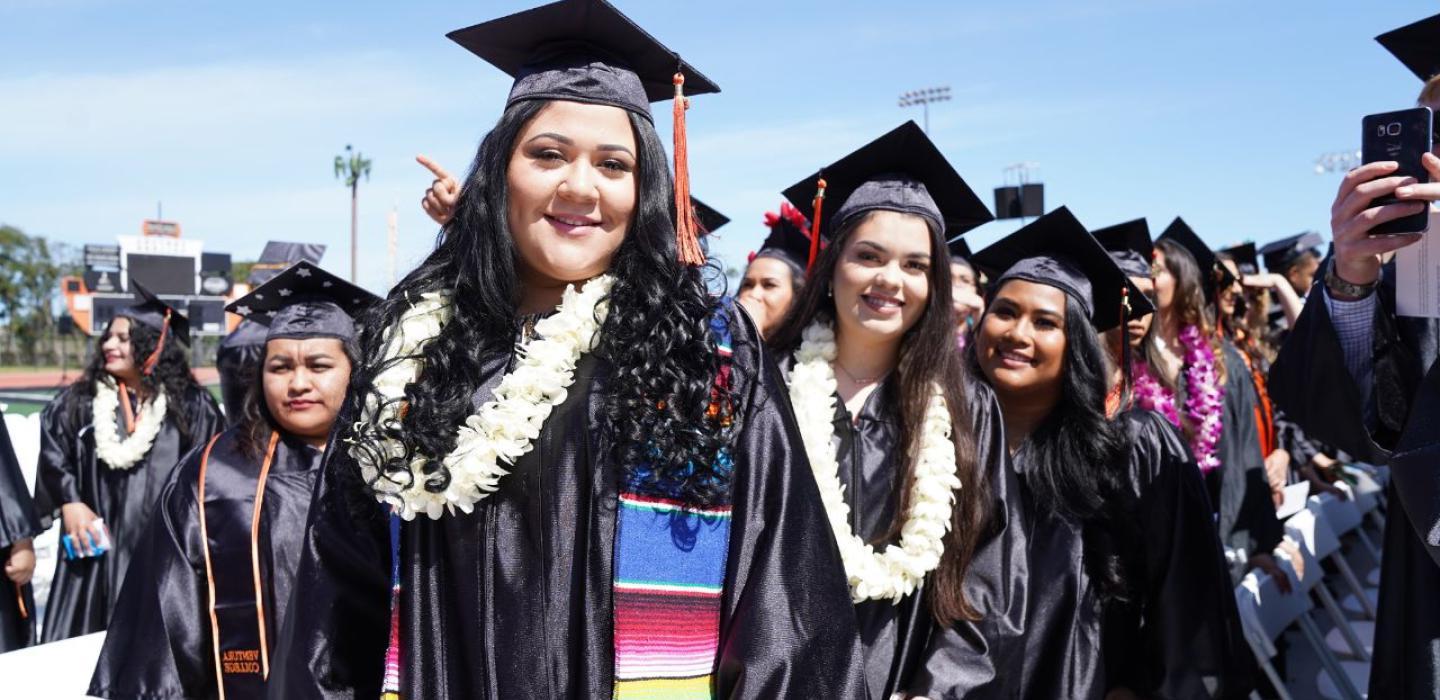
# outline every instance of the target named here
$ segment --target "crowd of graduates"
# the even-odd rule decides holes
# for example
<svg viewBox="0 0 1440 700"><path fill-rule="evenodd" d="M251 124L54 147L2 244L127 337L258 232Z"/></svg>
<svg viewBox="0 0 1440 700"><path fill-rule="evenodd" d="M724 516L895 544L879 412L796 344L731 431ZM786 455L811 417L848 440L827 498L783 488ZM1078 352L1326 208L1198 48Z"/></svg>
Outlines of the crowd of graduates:
<svg viewBox="0 0 1440 700"><path fill-rule="evenodd" d="M994 217L919 126L907 122L831 162L800 167L732 296L715 295L705 239L726 219L690 196L685 128L687 100L719 88L604 0L564 0L453 32L450 38L516 79L503 112L462 180L422 157L436 177L421 206L442 228L434 251L382 299L321 270L311 249L278 250L267 280L226 308L246 319L221 350L224 411L189 371L187 318L132 279L138 302L109 323L83 376L46 406L33 499L0 432L0 543L16 596L0 595L0 650L107 631L89 692L104 698L593 698L1239 698L1272 693L1243 634L1233 590L1252 571L1291 589L1279 556L1301 561L1277 514L1288 486L1342 497L1347 462L1390 463L1393 472L1370 697L1434 697L1440 690L1440 554L1430 533L1440 515L1440 480L1433 476L1440 381L1428 373L1440 342L1434 323L1395 316L1392 254L1416 237L1372 238L1368 228L1440 199L1437 187L1387 176L1394 164L1371 163L1348 175L1336 199L1330 253L1316 233L1214 249L1180 217L1154 237L1145 219L1092 229L1062 206L975 252L963 236ZM1381 37L1426 84L1419 103L1440 110L1440 15ZM29 590L33 538L56 521L64 540L42 621ZM667 155L650 108L671 100L675 142ZM1440 158L1427 154L1424 166L1440 182Z"/></svg>

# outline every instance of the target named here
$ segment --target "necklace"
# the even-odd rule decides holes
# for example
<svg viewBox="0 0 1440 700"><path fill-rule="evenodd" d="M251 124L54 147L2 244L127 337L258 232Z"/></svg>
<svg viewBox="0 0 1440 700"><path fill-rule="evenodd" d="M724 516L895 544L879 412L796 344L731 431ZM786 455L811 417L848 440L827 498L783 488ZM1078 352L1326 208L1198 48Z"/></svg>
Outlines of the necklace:
<svg viewBox="0 0 1440 700"><path fill-rule="evenodd" d="M141 407L140 414L134 421L133 431L122 440L116 427L116 415L121 399L116 387L106 378L96 382L94 399L92 403L93 430L97 457L112 469L125 470L132 468L148 454L163 424L167 408L166 394L162 391L157 391L152 399Z"/></svg>

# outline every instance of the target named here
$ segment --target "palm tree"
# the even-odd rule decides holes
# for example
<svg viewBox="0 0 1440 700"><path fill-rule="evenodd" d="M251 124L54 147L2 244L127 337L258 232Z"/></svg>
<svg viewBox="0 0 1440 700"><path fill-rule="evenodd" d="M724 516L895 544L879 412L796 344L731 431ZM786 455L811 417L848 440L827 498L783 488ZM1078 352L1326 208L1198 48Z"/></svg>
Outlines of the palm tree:
<svg viewBox="0 0 1440 700"><path fill-rule="evenodd" d="M346 186L350 188L352 196L351 219L351 283L357 283L358 269L358 237L357 233L358 219L358 181L362 175L368 180L372 162L357 151L353 151L351 145L347 144L345 148L345 155L336 155L334 162L334 173L337 178L343 178Z"/></svg>

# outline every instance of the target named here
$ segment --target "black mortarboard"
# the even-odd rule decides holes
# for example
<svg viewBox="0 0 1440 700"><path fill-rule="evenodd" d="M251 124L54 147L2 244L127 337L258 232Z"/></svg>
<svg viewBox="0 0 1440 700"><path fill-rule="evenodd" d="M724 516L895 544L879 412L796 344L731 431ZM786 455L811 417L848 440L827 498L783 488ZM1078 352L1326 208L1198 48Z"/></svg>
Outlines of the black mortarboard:
<svg viewBox="0 0 1440 700"><path fill-rule="evenodd" d="M697 221L700 226L700 235L712 233L731 221L728 217L694 197L691 200Z"/></svg>
<svg viewBox="0 0 1440 700"><path fill-rule="evenodd" d="M448 33L449 38L516 79L505 106L531 99L574 101L615 106L651 119L649 103L673 98L676 90L672 78L678 71L685 76L685 94L692 95L720 92L716 85L605 0L562 0Z"/></svg>
<svg viewBox="0 0 1440 700"><path fill-rule="evenodd" d="M1377 36L1376 41L1389 51L1418 77L1424 82L1440 73L1440 15L1435 15Z"/></svg>
<svg viewBox="0 0 1440 700"><path fill-rule="evenodd" d="M951 256L961 258L968 261L972 258L974 254L970 247L963 237L958 237L947 242L947 247Z"/></svg>
<svg viewBox="0 0 1440 700"><path fill-rule="evenodd" d="M379 301L378 297L310 263L302 261L281 272L264 284L227 306L228 311L269 327L265 339L330 337L348 341L355 336L354 317L365 308Z"/></svg>
<svg viewBox="0 0 1440 700"><path fill-rule="evenodd" d="M830 231L838 231L857 216L873 210L890 210L918 215L932 223L948 238L956 237L995 218L916 122L909 121L785 190L784 195L801 211L811 214L820 178L826 183L821 213L824 225Z"/></svg>
<svg viewBox="0 0 1440 700"><path fill-rule="evenodd" d="M132 276L129 287L136 298L136 303L117 314L128 318L158 331L166 330L167 335L176 337L184 344L188 346L190 342L190 326L187 317L182 313L162 300ZM167 331L166 326L167 313L169 318Z"/></svg>
<svg viewBox="0 0 1440 700"><path fill-rule="evenodd" d="M252 266L246 282L253 288L264 283L283 270L298 262L305 261L315 265L319 264L327 248L325 244L274 241L268 241L259 258Z"/></svg>
<svg viewBox="0 0 1440 700"><path fill-rule="evenodd" d="M1318 253L1317 249L1323 242L1322 236L1314 232L1306 232L1274 241L1263 246L1259 250L1267 270L1276 273L1283 273L1303 256L1308 253Z"/></svg>
<svg viewBox="0 0 1440 700"><path fill-rule="evenodd" d="M811 245L810 224L801 212L787 202L781 202L780 213L766 212L764 219L765 225L770 231L758 250L750 255L751 262L757 257L779 257L793 264L803 271L807 265Z"/></svg>
<svg viewBox="0 0 1440 700"><path fill-rule="evenodd" d="M1120 325L1127 318L1137 318L1153 312L1151 303L1133 284L1101 245L1063 205L975 254L975 262L986 270L1003 270L991 287L996 290L1008 280L1019 279L1056 288L1064 292L1082 307L1096 329L1103 332ZM1123 308L1128 296L1128 316Z"/></svg>
<svg viewBox="0 0 1440 700"><path fill-rule="evenodd" d="M1218 260L1214 251L1178 216L1166 229L1157 240L1172 240L1190 253L1198 267L1203 291L1208 302L1213 302L1218 288L1229 287L1236 279L1222 266L1217 265Z"/></svg>
<svg viewBox="0 0 1440 700"><path fill-rule="evenodd" d="M1129 277L1151 278L1152 274L1153 252L1153 245L1147 222L1144 217L1093 231L1093 235Z"/></svg>
<svg viewBox="0 0 1440 700"><path fill-rule="evenodd" d="M1259 272L1258 256L1256 246L1253 242L1248 242L1223 249L1219 253L1227 256L1235 262L1237 267L1242 274L1255 274Z"/></svg>

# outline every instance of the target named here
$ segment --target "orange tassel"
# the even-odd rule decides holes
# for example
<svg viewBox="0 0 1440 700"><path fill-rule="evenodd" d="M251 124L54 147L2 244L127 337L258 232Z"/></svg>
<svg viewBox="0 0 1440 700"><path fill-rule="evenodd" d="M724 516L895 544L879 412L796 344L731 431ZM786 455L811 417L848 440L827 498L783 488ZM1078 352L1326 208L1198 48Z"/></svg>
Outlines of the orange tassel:
<svg viewBox="0 0 1440 700"><path fill-rule="evenodd" d="M24 601L24 597L23 588L19 583L14 584L16 590L17 602L20 614L22 619L28 619L29 617L28 611Z"/></svg>
<svg viewBox="0 0 1440 700"><path fill-rule="evenodd" d="M688 166L688 151L685 113L690 103L683 93L684 75L678 72L674 76L675 94L673 104L673 121L676 221L678 257L681 263L691 266L705 265L706 258L698 239L697 226L694 209L691 199Z"/></svg>
<svg viewBox="0 0 1440 700"><path fill-rule="evenodd" d="M810 248L806 268L807 275L813 271L820 247L820 238L823 204L827 183L822 176L817 182L817 191L812 206L813 212L810 236Z"/></svg>
<svg viewBox="0 0 1440 700"><path fill-rule="evenodd" d="M134 432L134 413L126 384L122 381L119 385L120 402L123 410L122 414L127 435Z"/></svg>
<svg viewBox="0 0 1440 700"><path fill-rule="evenodd" d="M147 376L152 374L159 360L167 339L171 316L171 310L167 308L161 329L161 334L156 347L149 357L145 361L143 365L143 374Z"/></svg>

